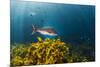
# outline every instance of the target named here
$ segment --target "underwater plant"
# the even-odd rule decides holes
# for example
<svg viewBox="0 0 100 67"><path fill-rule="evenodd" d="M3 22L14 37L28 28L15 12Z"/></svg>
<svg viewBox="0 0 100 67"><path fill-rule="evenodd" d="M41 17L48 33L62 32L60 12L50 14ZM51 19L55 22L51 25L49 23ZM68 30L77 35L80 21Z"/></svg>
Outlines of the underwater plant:
<svg viewBox="0 0 100 67"><path fill-rule="evenodd" d="M16 45L11 47L11 66L18 66L29 65L33 65L48 64L54 64L65 63L80 62L84 62L88 61L88 58L84 56L83 56L80 54L72 50L71 52L70 49L72 49L72 48L69 43L66 43L60 40L60 38L56 39L53 39L47 38L43 40L41 37L37 37L38 41L36 42L34 42L28 45L22 44L16 44Z"/></svg>
<svg viewBox="0 0 100 67"><path fill-rule="evenodd" d="M38 37L38 42L34 42L29 45L30 46L20 45L12 46L11 49L11 65L13 66L28 65L44 64L52 64L59 63L63 63L63 62L65 58L64 56L69 54L69 48L66 44L66 43L63 42L59 39L52 39L46 38L44 41L42 38Z"/></svg>

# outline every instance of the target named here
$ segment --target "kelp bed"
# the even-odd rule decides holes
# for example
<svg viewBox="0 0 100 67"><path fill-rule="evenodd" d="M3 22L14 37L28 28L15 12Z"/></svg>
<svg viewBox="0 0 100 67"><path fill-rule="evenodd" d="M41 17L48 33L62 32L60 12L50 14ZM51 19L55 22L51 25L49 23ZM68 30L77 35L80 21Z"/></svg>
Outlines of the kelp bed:
<svg viewBox="0 0 100 67"><path fill-rule="evenodd" d="M71 47L69 43L62 42L59 38L57 39L52 39L46 38L44 41L42 38L38 37L38 42L34 42L28 45L21 44L17 44L13 46L12 44L11 49L11 66L17 66L32 65L52 64L67 63L80 62L84 62L91 61L85 56L83 56L78 53L75 53L71 51L70 50Z"/></svg>

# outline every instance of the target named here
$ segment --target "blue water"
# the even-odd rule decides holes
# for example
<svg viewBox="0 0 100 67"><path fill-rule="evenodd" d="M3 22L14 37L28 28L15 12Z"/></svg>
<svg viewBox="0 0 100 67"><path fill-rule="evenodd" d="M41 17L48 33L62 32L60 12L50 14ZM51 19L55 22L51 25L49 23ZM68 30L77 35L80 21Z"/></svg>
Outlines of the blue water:
<svg viewBox="0 0 100 67"><path fill-rule="evenodd" d="M73 44L77 44L85 42L89 42L93 44L95 43L95 6L86 5L82 5L66 4L58 4L50 3L34 2L17 1L11 1L11 14L10 12L11 20L11 43L29 43L37 40L36 38L37 36L44 37L44 36L38 33L37 33L33 35L31 35L32 31L32 24L33 24L38 27L40 28L44 27L49 26L53 27L54 29L61 38L63 41L72 43Z"/></svg>

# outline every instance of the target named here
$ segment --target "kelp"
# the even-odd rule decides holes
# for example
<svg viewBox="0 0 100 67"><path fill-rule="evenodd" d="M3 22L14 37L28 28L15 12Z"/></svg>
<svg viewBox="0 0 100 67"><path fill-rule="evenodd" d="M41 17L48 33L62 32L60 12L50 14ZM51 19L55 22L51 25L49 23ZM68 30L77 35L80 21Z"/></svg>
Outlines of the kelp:
<svg viewBox="0 0 100 67"><path fill-rule="evenodd" d="M62 41L58 38L59 39L53 39L47 38L43 40L41 37L37 37L38 41L36 42L34 42L30 44L27 46L26 46L22 44L16 44L16 46L11 46L11 66L18 66L29 65L33 65L48 64L54 64L65 63L80 62L78 61L82 62L81 61L83 62L88 61L86 57L75 54L71 54L70 51L69 43L66 43Z"/></svg>

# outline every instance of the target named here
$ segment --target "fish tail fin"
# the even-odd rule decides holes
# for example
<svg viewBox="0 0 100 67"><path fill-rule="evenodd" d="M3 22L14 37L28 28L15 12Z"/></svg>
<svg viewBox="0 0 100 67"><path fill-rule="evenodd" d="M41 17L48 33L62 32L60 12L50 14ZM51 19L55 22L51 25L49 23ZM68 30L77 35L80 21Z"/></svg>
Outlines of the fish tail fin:
<svg viewBox="0 0 100 67"><path fill-rule="evenodd" d="M36 29L34 25L32 24L33 31L36 31Z"/></svg>
<svg viewBox="0 0 100 67"><path fill-rule="evenodd" d="M35 27L32 23L32 27L34 31L35 29Z"/></svg>
<svg viewBox="0 0 100 67"><path fill-rule="evenodd" d="M36 31L36 29L34 25L32 23L32 36Z"/></svg>

